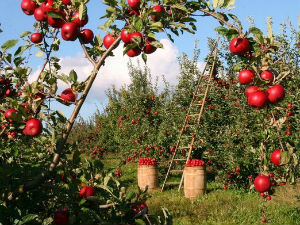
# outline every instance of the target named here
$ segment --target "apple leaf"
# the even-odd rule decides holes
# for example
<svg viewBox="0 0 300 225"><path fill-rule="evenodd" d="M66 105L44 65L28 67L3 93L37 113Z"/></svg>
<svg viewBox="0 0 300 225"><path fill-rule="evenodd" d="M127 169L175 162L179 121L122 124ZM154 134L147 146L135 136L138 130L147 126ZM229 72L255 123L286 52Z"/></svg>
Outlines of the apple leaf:
<svg viewBox="0 0 300 225"><path fill-rule="evenodd" d="M135 221L135 225L146 225L146 223L141 219L136 219Z"/></svg>
<svg viewBox="0 0 300 225"><path fill-rule="evenodd" d="M39 217L37 216L39 215L33 214L29 214L23 217L22 216L22 221L21 221L17 224L23 225L21 224L25 224L34 220Z"/></svg>
<svg viewBox="0 0 300 225"><path fill-rule="evenodd" d="M133 25L136 31L141 32L142 31L144 26L143 27L143 22L141 18L137 18L139 19L135 20Z"/></svg>
<svg viewBox="0 0 300 225"><path fill-rule="evenodd" d="M87 14L87 8L85 4L83 3L81 3L79 9L79 18L80 20L84 20L86 18Z"/></svg>
<svg viewBox="0 0 300 225"><path fill-rule="evenodd" d="M28 35L32 33L29 31L25 31L21 33L20 38L24 38L23 37Z"/></svg>
<svg viewBox="0 0 300 225"><path fill-rule="evenodd" d="M145 64L147 63L147 56L144 52L142 55L142 58Z"/></svg>
<svg viewBox="0 0 300 225"><path fill-rule="evenodd" d="M1 47L3 51L5 51L15 46L18 42L18 40L14 39L16 40L10 40L4 43Z"/></svg>
<svg viewBox="0 0 300 225"><path fill-rule="evenodd" d="M255 35L263 35L262 31L259 29L255 27L251 27L249 30L249 33L251 33Z"/></svg>
<svg viewBox="0 0 300 225"><path fill-rule="evenodd" d="M149 44L157 48L163 48L163 44L161 42L157 41L154 41Z"/></svg>
<svg viewBox="0 0 300 225"><path fill-rule="evenodd" d="M171 8L175 8L186 12L188 11L186 7L184 5L180 4L175 4L171 6Z"/></svg>
<svg viewBox="0 0 300 225"><path fill-rule="evenodd" d="M24 51L28 49L30 46L28 45L22 45L24 46L20 46L14 54L15 57L22 55Z"/></svg>
<svg viewBox="0 0 300 225"><path fill-rule="evenodd" d="M287 151L284 151L280 152L280 165L284 165L289 163L290 159L290 155Z"/></svg>
<svg viewBox="0 0 300 225"><path fill-rule="evenodd" d="M226 28L222 26L218 26L220 27L216 27L215 30L215 31L221 35L225 35L226 36L229 30Z"/></svg>
<svg viewBox="0 0 300 225"><path fill-rule="evenodd" d="M49 11L48 14L48 16L53 17L51 18L62 19L62 17L60 13L52 11Z"/></svg>
<svg viewBox="0 0 300 225"><path fill-rule="evenodd" d="M71 70L69 74L69 77L70 81L76 82L78 78L77 73L73 70Z"/></svg>
<svg viewBox="0 0 300 225"><path fill-rule="evenodd" d="M233 8L234 8L235 0L225 0L223 6L224 7L225 7L229 10Z"/></svg>
<svg viewBox="0 0 300 225"><path fill-rule="evenodd" d="M223 6L224 2L224 0L215 0L211 1L213 2L213 7L215 8L219 8Z"/></svg>

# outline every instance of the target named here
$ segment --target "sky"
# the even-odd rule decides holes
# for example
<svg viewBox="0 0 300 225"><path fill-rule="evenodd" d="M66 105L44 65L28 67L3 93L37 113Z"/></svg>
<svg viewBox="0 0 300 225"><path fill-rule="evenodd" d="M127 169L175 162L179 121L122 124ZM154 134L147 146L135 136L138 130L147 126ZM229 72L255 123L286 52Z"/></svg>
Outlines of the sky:
<svg viewBox="0 0 300 225"><path fill-rule="evenodd" d="M153 77L158 76L165 75L171 85L175 85L178 72L178 68L177 59L182 53L186 53L192 57L195 39L199 41L198 47L201 51L199 66L208 52L207 45L207 38L210 37L216 38L216 34L214 28L220 24L210 17L200 17L197 23L198 30L195 35L186 33L178 37L174 37L175 43L170 42L165 35L158 35L159 40L164 44L164 49L160 49L148 57L147 65L151 70ZM239 18L244 26L244 30L250 26L246 19L253 16L256 26L266 32L267 27L265 23L268 16L273 18L273 23L274 33L279 33L280 29L280 24L288 19L292 22L295 27L298 25L298 17L300 13L300 0L236 0L235 8L231 12ZM101 70L83 107L80 114L84 118L88 118L93 115L97 108L101 110L105 105L107 101L104 91L113 85L119 87L130 82L127 66L130 58L122 55L122 44L114 52L115 56L108 59L105 65ZM2 10L0 17L1 28L4 32L0 36L0 44L3 44L6 40L17 39L24 30L33 31L34 17L25 15L20 8L21 0L0 0L0 7ZM68 74L70 70L75 69L80 79L87 77L92 68L87 59L85 59L78 41L74 42L63 42L57 56L61 59L62 71ZM91 29L102 37L106 34L96 27L104 22L98 19L105 12L105 7L102 3L102 0L90 0L87 6L88 8L89 22L85 27ZM30 64L33 68L33 73L30 78L31 81L36 77L43 62L40 57L32 56ZM68 117L72 111L73 107L66 107L58 103L51 106L60 110ZM59 91L66 87L61 83ZM135 58L132 63L137 64Z"/></svg>

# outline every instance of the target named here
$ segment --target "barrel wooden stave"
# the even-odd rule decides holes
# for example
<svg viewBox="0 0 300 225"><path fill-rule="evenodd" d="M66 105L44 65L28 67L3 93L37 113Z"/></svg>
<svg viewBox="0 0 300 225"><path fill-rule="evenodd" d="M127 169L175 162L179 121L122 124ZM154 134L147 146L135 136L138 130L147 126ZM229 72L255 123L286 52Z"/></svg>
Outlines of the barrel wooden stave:
<svg viewBox="0 0 300 225"><path fill-rule="evenodd" d="M141 190L145 190L145 189L148 184L148 190L158 188L159 184L158 183L158 174L157 167L152 165L139 165L138 168L138 185Z"/></svg>
<svg viewBox="0 0 300 225"><path fill-rule="evenodd" d="M185 167L184 172L184 193L186 198L194 199L195 198L201 195L204 195L206 191L206 172L205 167Z"/></svg>

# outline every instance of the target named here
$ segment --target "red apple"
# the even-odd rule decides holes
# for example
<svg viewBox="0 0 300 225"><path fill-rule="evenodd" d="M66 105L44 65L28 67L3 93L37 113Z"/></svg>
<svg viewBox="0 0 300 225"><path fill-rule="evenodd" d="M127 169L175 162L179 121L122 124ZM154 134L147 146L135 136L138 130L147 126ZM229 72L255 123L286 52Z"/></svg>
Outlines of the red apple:
<svg viewBox="0 0 300 225"><path fill-rule="evenodd" d="M43 35L40 33L39 32L31 34L30 40L32 40L30 41L34 43L38 43L42 42L43 38Z"/></svg>
<svg viewBox="0 0 300 225"><path fill-rule="evenodd" d="M151 46L151 42L155 41L155 39L150 37L148 37L146 41L146 43L144 47L144 53L149 54L151 54L156 51L157 48L152 45Z"/></svg>
<svg viewBox="0 0 300 225"><path fill-rule="evenodd" d="M92 42L94 37L93 31L89 29L85 29L81 31L80 34L80 38L84 44L87 44Z"/></svg>
<svg viewBox="0 0 300 225"><path fill-rule="evenodd" d="M69 5L71 2L71 0L62 0L62 3L66 5Z"/></svg>
<svg viewBox="0 0 300 225"><path fill-rule="evenodd" d="M11 88L7 88L4 94L4 97L10 97L14 95L15 93L15 91L10 89Z"/></svg>
<svg viewBox="0 0 300 225"><path fill-rule="evenodd" d="M255 78L255 74L254 71L250 69L245 69L247 70L243 70L239 72L238 78L240 83L243 84L248 84L252 82L253 82L254 76Z"/></svg>
<svg viewBox="0 0 300 225"><path fill-rule="evenodd" d="M265 192L269 190L271 186L271 184L270 180L268 176L260 175L256 177L254 181L254 185L255 189L259 192Z"/></svg>
<svg viewBox="0 0 300 225"><path fill-rule="evenodd" d="M140 15L140 11L138 10L127 10L128 14L131 16L137 15L136 16Z"/></svg>
<svg viewBox="0 0 300 225"><path fill-rule="evenodd" d="M110 34L108 34L104 37L103 41L104 47L107 49L114 43L116 39Z"/></svg>
<svg viewBox="0 0 300 225"><path fill-rule="evenodd" d="M130 7L135 10L139 9L140 5L140 0L128 0L128 3L129 7Z"/></svg>
<svg viewBox="0 0 300 225"><path fill-rule="evenodd" d="M44 11L48 12L56 9L53 8L53 0L47 0L47 2L43 2L41 6L42 7Z"/></svg>
<svg viewBox="0 0 300 225"><path fill-rule="evenodd" d="M21 7L24 13L28 15L33 15L35 11L35 10L37 7L36 3L30 0L23 0L21 3Z"/></svg>
<svg viewBox="0 0 300 225"><path fill-rule="evenodd" d="M58 210L60 211L56 211L54 214L53 219L55 224L58 225L66 225L68 224L69 216L67 211L65 210Z"/></svg>
<svg viewBox="0 0 300 225"><path fill-rule="evenodd" d="M16 116L17 112L17 110L13 109L9 109L5 111L4 115L7 121L12 122L13 120L11 118L12 116Z"/></svg>
<svg viewBox="0 0 300 225"><path fill-rule="evenodd" d="M277 84L278 85L275 85L267 89L268 99L270 102L275 103L279 101L284 98L285 94L284 89L281 85Z"/></svg>
<svg viewBox="0 0 300 225"><path fill-rule="evenodd" d="M62 28L62 27L64 24L65 23L63 18L65 18L65 16L64 12L63 12L59 10L54 10L54 12L56 12L60 14L62 18L54 18L50 16L48 16L48 24L54 28Z"/></svg>
<svg viewBox="0 0 300 225"><path fill-rule="evenodd" d="M23 130L23 134L27 135L28 136L33 136L33 137L37 136L42 133L43 127L42 122L39 120L34 118L29 120L26 123L25 129Z"/></svg>
<svg viewBox="0 0 300 225"><path fill-rule="evenodd" d="M270 158L272 162L276 165L280 165L280 157L281 149L277 149L275 150L271 153L271 154Z"/></svg>
<svg viewBox="0 0 300 225"><path fill-rule="evenodd" d="M265 80L266 80L270 81L267 83L271 84L273 82L274 78L274 76L272 72L268 70L265 71L260 74L260 77Z"/></svg>
<svg viewBox="0 0 300 225"><path fill-rule="evenodd" d="M138 47L134 47L136 48L130 49L129 52L128 50L126 54L130 57L134 57L140 55L141 53L141 49Z"/></svg>
<svg viewBox="0 0 300 225"><path fill-rule="evenodd" d="M71 88L68 88L66 89L62 92L60 97L64 100L70 102L75 102L76 98L76 95Z"/></svg>
<svg viewBox="0 0 300 225"><path fill-rule="evenodd" d="M229 49L232 54L236 54L240 55L244 54L249 51L249 40L248 42L247 38L235 37L237 38L232 39L229 46Z"/></svg>
<svg viewBox="0 0 300 225"><path fill-rule="evenodd" d="M268 220L264 217L261 219L262 223L266 223L267 221Z"/></svg>
<svg viewBox="0 0 300 225"><path fill-rule="evenodd" d="M47 21L48 17L47 12L42 9L44 8L40 7L38 8L36 8L34 14L35 19L38 21Z"/></svg>
<svg viewBox="0 0 300 225"><path fill-rule="evenodd" d="M258 92L255 92L249 95L248 100L248 104L253 107L258 108L262 108L266 105L268 100L267 95L266 93L261 91L256 91Z"/></svg>
<svg viewBox="0 0 300 225"><path fill-rule="evenodd" d="M246 88L245 92L247 99L250 95L251 94L255 92L259 91L259 87L257 86L248 86L250 87Z"/></svg>
<svg viewBox="0 0 300 225"><path fill-rule="evenodd" d="M165 12L165 10L163 6L159 5L155 5L152 9L154 13L159 13L160 15ZM155 21L158 21L160 18L160 16L156 14L157 15L151 15L151 19Z"/></svg>
<svg viewBox="0 0 300 225"><path fill-rule="evenodd" d="M140 39L140 43L142 46L143 40L143 35L139 32L134 32L130 34L130 43L134 43L134 39Z"/></svg>
<svg viewBox="0 0 300 225"><path fill-rule="evenodd" d="M81 27L85 26L88 22L88 15L86 15L86 17L82 20L80 20L79 16L79 12L75 12L72 17L73 21L71 21L77 24Z"/></svg>
<svg viewBox="0 0 300 225"><path fill-rule="evenodd" d="M66 23L62 26L61 33L63 39L67 41L75 41L77 38L79 34L79 29L78 24L77 24L73 22L68 22Z"/></svg>
<svg viewBox="0 0 300 225"><path fill-rule="evenodd" d="M84 186L80 191L80 196L84 198L86 198L92 196L96 196L96 193L93 187L89 186Z"/></svg>
<svg viewBox="0 0 300 225"><path fill-rule="evenodd" d="M130 35L130 33L125 29L124 28L121 32L121 40L126 44L131 42Z"/></svg>

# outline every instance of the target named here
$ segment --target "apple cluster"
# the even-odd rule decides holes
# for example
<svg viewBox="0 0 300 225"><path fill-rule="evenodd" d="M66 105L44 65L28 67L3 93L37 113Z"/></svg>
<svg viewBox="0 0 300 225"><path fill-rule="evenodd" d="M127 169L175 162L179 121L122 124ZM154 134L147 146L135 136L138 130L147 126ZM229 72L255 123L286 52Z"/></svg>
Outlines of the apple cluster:
<svg viewBox="0 0 300 225"><path fill-rule="evenodd" d="M139 55L143 52L146 54L151 54L156 51L157 48L152 43L156 41L153 37L148 37L147 35L137 31L129 32L128 26L125 25L124 29L122 29L120 35L123 42L125 48L129 45L133 45L133 48L127 49L126 54L130 57L135 57ZM134 16L139 15L141 9L140 4L141 6L141 1L139 0L129 0L127 1L128 5L128 9L129 15ZM152 10L155 14L156 15L151 15L151 19L154 21L158 21L160 17L161 14L165 13L165 10L163 6L159 5L154 5L156 6L153 6ZM105 48L109 48L116 40L116 36L113 35L115 34L108 34L103 38L103 43Z"/></svg>
<svg viewBox="0 0 300 225"><path fill-rule="evenodd" d="M146 210L147 210L147 205L144 203L139 203L141 204L136 204L132 206L132 210L133 210L135 214L139 214L141 211Z"/></svg>
<svg viewBox="0 0 300 225"><path fill-rule="evenodd" d="M205 165L205 162L203 160L195 159L189 159L186 164L185 166L188 167L201 167Z"/></svg>
<svg viewBox="0 0 300 225"><path fill-rule="evenodd" d="M32 0L22 0L21 5L23 12L27 15L34 15L36 21L45 23L54 28L61 29L61 35L64 40L69 41L75 41L79 37L82 43L87 44L92 42L94 37L93 31L89 29L80 29L88 23L88 15L84 15L80 16L79 11L73 10L71 5L72 1L70 0L62 0L62 4L57 7L54 6L54 0L46 0L39 5L38 3ZM31 41L34 43L38 43L42 42L44 36L42 32L39 32L31 34Z"/></svg>
<svg viewBox="0 0 300 225"><path fill-rule="evenodd" d="M272 85L274 80L274 75L272 71L266 70L261 72L259 78L258 78L253 70L249 69L244 69L239 72L238 79L241 85L251 85L246 88L245 94L248 100L249 105L255 108L260 109L266 106L268 102L272 103L276 103L283 99L285 95L284 88L279 84ZM246 54L250 54L249 49L250 45L248 40L245 38L235 37L230 43L229 49L232 54L242 55ZM262 83L262 85L253 85L254 82L258 83Z"/></svg>
<svg viewBox="0 0 300 225"><path fill-rule="evenodd" d="M0 133L6 132L8 138L13 139L19 134L20 136L23 132L24 135L29 136L35 137L42 133L43 129L43 126L41 121L32 117L32 115L30 115L28 103L24 103L22 106L22 111L26 114L26 118L22 117L22 113L17 110L18 109L12 108L8 108L5 110L1 110L0 112L4 114L5 121L2 121ZM5 98L10 97L18 96L22 95L22 92L16 92L16 90L13 86L10 80L4 77L0 77L0 102L3 102ZM35 99L41 98L43 97L39 95L35 95Z"/></svg>
<svg viewBox="0 0 300 225"><path fill-rule="evenodd" d="M146 157L144 158L140 158L138 164L139 166L144 165L157 165L157 162L155 158L150 158Z"/></svg>

